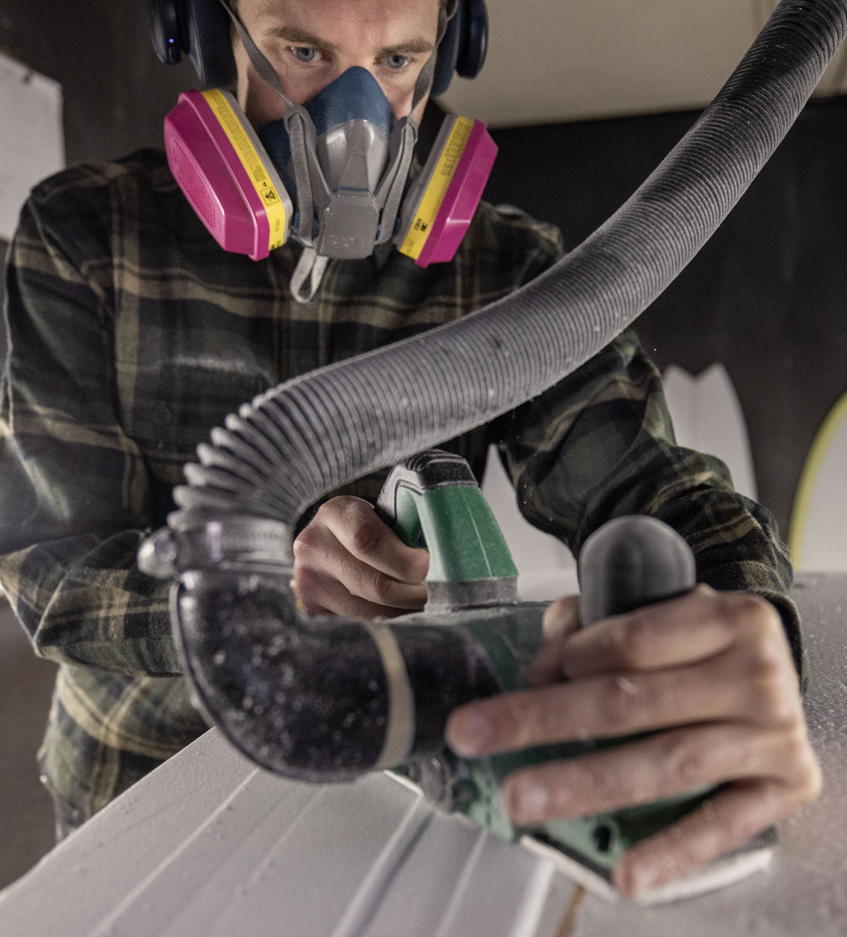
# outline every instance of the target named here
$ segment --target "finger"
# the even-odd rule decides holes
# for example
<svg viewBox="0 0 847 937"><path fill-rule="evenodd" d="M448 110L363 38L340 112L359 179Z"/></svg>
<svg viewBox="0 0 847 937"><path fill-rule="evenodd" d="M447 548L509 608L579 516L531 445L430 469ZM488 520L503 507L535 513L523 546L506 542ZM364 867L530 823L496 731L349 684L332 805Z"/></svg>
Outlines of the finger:
<svg viewBox="0 0 847 937"><path fill-rule="evenodd" d="M294 578L299 590L298 596L307 605L319 603L339 614L348 614L336 608L340 594L336 586L329 586L333 582L340 583L351 597L360 599L371 605L395 609L394 613L421 609L426 601L427 591L425 583L407 583L398 580L352 555L327 527L319 525L309 526L301 534L294 543ZM332 606L326 604L329 598L328 589L333 598Z"/></svg>
<svg viewBox="0 0 847 937"><path fill-rule="evenodd" d="M347 587L334 578L305 570L292 581L292 587L295 595L307 612L312 615L337 615L357 619L372 619L380 617L394 617L407 613L407 609L372 602L350 593Z"/></svg>
<svg viewBox="0 0 847 937"><path fill-rule="evenodd" d="M512 819L520 825L535 825L557 817L590 815L640 804L646 804L699 788L717 785L728 780L755 779L779 780L791 789L803 789L818 772L817 763L804 731L765 731L733 722L667 731L592 754L515 771L509 775L502 788L503 801Z"/></svg>
<svg viewBox="0 0 847 937"><path fill-rule="evenodd" d="M447 741L460 756L471 757L578 739L617 737L645 731L718 721L748 722L764 728L802 725L802 707L795 673L789 659L760 657L733 649L699 664L669 670L622 674L603 674L495 696L463 705L452 713L447 724Z"/></svg>
<svg viewBox="0 0 847 937"><path fill-rule="evenodd" d="M611 617L569 636L562 648L562 670L571 677L607 672L656 670L706 660L740 641L769 642L788 647L779 615L770 603L752 594L716 592L701 584L685 596L641 608L628 614Z"/></svg>
<svg viewBox="0 0 847 937"><path fill-rule="evenodd" d="M629 897L637 897L689 872L734 848L816 796L820 786L800 790L774 780L748 780L735 783L719 791L692 813L665 831L638 844L625 853L614 872L614 882L620 892Z"/></svg>
<svg viewBox="0 0 847 937"><path fill-rule="evenodd" d="M561 680L563 676L562 663L562 656L565 639L579 628L579 596L573 595L563 597L549 605L545 611L542 622L544 635L542 645L527 671L527 676L530 682L538 684Z"/></svg>
<svg viewBox="0 0 847 937"><path fill-rule="evenodd" d="M361 499L350 497L338 497L332 499L321 507L313 522L326 526L352 556L392 578L405 583L422 583L426 576L429 564L429 556L426 550L407 546L376 514L371 504Z"/></svg>
<svg viewBox="0 0 847 937"><path fill-rule="evenodd" d="M360 563L347 555L343 555L332 569L332 573L325 572L322 568L296 567L292 586L297 597L311 614L318 614L323 611L354 617L372 617L377 614L393 616L422 609L426 601L427 594L426 585L411 585L399 583L382 573Z"/></svg>

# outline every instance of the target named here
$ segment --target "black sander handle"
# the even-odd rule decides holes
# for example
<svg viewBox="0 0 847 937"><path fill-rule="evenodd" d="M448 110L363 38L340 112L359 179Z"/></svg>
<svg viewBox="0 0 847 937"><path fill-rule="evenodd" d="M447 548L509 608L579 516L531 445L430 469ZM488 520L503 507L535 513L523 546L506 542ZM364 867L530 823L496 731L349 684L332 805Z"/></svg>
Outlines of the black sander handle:
<svg viewBox="0 0 847 937"><path fill-rule="evenodd" d="M585 627L611 615L626 613L642 606L665 600L690 591L696 583L696 562L690 547L680 534L660 520L642 515L619 517L606 523L587 539L579 556L578 567L581 592L580 609L581 625Z"/></svg>

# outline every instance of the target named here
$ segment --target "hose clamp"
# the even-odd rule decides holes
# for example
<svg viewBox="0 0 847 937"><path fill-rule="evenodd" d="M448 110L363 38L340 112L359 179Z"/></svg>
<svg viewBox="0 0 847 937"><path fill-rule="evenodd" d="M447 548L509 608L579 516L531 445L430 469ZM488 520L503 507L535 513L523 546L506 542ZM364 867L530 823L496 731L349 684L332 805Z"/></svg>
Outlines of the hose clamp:
<svg viewBox="0 0 847 937"><path fill-rule="evenodd" d="M278 572L283 569L290 569L293 563L291 526L281 522L255 518L231 517L224 520L211 520L199 527L181 530L163 527L147 538L138 550L138 564L141 571L156 578L166 579L173 578L186 570L215 568L226 569L265 569Z"/></svg>

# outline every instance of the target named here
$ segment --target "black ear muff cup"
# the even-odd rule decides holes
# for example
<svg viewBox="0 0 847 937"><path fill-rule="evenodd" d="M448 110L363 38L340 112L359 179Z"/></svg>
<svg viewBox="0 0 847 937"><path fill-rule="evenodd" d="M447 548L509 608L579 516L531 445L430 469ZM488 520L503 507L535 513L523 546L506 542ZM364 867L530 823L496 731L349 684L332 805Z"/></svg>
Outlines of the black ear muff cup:
<svg viewBox="0 0 847 937"><path fill-rule="evenodd" d="M226 11L218 0L183 0L185 15L185 27L187 38L187 50L202 85L206 88L230 88L236 83L236 66L232 48L231 23Z"/></svg>
<svg viewBox="0 0 847 937"><path fill-rule="evenodd" d="M171 65L180 63L184 49L183 42L183 35L177 7L175 0L148 0L148 6L152 41L157 57L165 64Z"/></svg>
<svg viewBox="0 0 847 937"><path fill-rule="evenodd" d="M229 16L219 0L148 0L152 41L157 56L164 63L170 65L180 63L184 52L189 55L202 86L226 88L233 86L236 80L236 70L232 47Z"/></svg>
<svg viewBox="0 0 847 937"><path fill-rule="evenodd" d="M465 78L472 78L476 76L484 63L487 47L488 20L484 0L459 0L456 12L448 25L437 51L437 57L431 91L431 96L435 97L447 91L454 72Z"/></svg>
<svg viewBox="0 0 847 937"><path fill-rule="evenodd" d="M487 51L488 29L488 19L484 0L465 0L466 14L464 19L462 40L459 46L455 69L457 74L461 77L470 79L475 78L480 71L484 63Z"/></svg>

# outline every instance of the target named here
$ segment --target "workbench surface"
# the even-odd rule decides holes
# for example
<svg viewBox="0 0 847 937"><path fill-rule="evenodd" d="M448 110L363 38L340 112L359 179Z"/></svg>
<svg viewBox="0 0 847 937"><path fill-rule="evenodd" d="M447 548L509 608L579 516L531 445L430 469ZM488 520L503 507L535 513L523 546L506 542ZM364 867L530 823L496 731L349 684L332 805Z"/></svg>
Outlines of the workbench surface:
<svg viewBox="0 0 847 937"><path fill-rule="evenodd" d="M355 784L315 786L286 781L254 768L212 731L143 780L49 854L35 869L0 895L1 937L318 937L558 937L617 934L650 937L753 935L844 935L847 926L847 574L799 575L794 594L803 614L813 677L806 708L812 737L823 767L824 789L820 799L780 825L780 842L769 869L723 891L662 907L646 908L623 902L611 904L582 891L554 865L518 844L506 844L459 818L438 813L412 791L384 773L369 775Z"/></svg>

